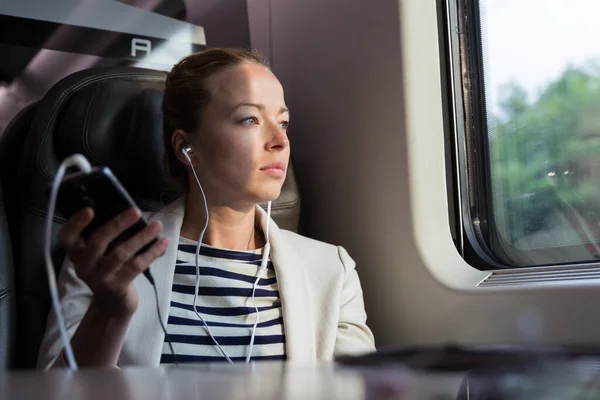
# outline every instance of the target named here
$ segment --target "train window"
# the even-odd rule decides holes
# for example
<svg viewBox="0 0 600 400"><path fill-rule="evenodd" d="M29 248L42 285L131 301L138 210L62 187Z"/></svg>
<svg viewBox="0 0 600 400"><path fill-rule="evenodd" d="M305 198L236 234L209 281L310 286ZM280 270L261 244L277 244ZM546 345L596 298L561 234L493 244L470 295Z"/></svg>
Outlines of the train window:
<svg viewBox="0 0 600 400"><path fill-rule="evenodd" d="M461 211L460 247L466 260L479 269L589 263L600 260L600 48L595 39L599 33L597 17L600 13L600 3L596 0L448 0L445 4L447 28L445 32L448 52L453 121L455 168L459 189L454 199Z"/></svg>

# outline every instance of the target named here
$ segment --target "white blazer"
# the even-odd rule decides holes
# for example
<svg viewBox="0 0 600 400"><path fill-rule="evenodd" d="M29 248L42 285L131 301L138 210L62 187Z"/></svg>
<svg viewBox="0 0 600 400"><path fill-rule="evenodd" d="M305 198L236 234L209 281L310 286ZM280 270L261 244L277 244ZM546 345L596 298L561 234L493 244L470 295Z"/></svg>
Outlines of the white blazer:
<svg viewBox="0 0 600 400"><path fill-rule="evenodd" d="M279 286L284 324L285 346L288 361L298 363L313 363L332 360L337 355L367 352L375 350L373 334L367 326L361 287L354 262L343 248L310 239L280 228L271 219L269 237L271 245L271 257ZM139 305L131 320L119 359L119 366L133 365L158 366L163 348L164 335L158 321L153 289L145 277L141 275L134 280L140 299ZM155 261L150 267L155 280L159 297L159 306L166 326L179 237L185 210L185 198L181 197L159 211L145 214L149 220L160 220L164 225L162 235L170 238L170 243L164 255ZM87 285L76 276L73 265L66 259L58 279L60 301L68 334L72 336L83 318L91 302L93 295ZM46 369L65 364L61 354L63 347L54 314L50 312L38 359L38 367ZM257 206L262 226L266 225L267 216L265 211Z"/></svg>

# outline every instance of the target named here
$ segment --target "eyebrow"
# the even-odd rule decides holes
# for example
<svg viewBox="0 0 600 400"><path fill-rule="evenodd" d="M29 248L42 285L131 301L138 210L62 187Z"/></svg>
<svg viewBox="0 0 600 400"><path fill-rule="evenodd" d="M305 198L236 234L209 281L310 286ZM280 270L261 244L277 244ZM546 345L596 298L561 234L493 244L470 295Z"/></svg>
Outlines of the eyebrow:
<svg viewBox="0 0 600 400"><path fill-rule="evenodd" d="M261 104L248 102L244 102L237 104L233 109L234 112L237 108L244 106L254 107L259 109L260 110L264 110L265 106ZM281 107L278 113L278 115L287 112L289 113L289 109L285 107Z"/></svg>

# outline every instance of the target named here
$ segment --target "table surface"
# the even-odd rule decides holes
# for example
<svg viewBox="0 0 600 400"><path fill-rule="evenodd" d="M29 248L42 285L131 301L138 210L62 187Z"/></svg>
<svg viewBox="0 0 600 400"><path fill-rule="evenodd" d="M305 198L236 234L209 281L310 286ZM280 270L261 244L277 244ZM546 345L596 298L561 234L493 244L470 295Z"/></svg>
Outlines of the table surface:
<svg viewBox="0 0 600 400"><path fill-rule="evenodd" d="M297 366L273 363L259 363L252 365L186 365L178 367L108 369L104 370L83 370L72 372L68 370L34 371L17 370L0 372L0 399L42 399L46 400L83 399L124 399L259 399L263 400L274 399L433 399L438 400L455 399L465 374L441 374L435 377L415 373L402 366L374 367L341 367L332 365L308 366Z"/></svg>
<svg viewBox="0 0 600 400"><path fill-rule="evenodd" d="M494 393L494 399L520 400L525 399L600 399L600 365L587 365L583 368L571 365L554 365L527 371L513 372L507 370L459 372L416 372L400 365L372 366L338 366L334 365L302 366L280 363L259 363L252 365L203 364L174 367L83 370L72 372L68 370L34 371L16 370L0 372L0 400L23 399L83 399L87 400L102 399L118 400L189 399L391 399L459 400L490 399L489 394Z"/></svg>

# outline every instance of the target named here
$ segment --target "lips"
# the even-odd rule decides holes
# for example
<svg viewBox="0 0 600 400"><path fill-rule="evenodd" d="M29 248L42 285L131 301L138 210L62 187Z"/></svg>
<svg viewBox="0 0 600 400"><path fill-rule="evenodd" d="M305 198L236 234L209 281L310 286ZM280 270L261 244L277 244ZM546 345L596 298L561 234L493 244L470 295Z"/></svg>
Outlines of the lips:
<svg viewBox="0 0 600 400"><path fill-rule="evenodd" d="M261 171L266 173L271 176L279 178L284 176L285 174L286 167L284 163L273 163L259 169L261 170Z"/></svg>
<svg viewBox="0 0 600 400"><path fill-rule="evenodd" d="M262 171L273 170L278 170L285 171L285 164L283 163L273 163L261 168Z"/></svg>

